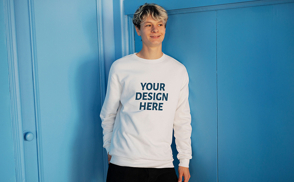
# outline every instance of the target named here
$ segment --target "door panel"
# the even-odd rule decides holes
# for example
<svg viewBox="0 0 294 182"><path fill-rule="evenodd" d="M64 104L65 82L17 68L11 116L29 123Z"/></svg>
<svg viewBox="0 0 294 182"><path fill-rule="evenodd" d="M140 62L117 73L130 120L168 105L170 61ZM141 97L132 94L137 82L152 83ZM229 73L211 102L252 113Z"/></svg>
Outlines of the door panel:
<svg viewBox="0 0 294 182"><path fill-rule="evenodd" d="M294 131L294 99L293 95L294 91L294 54L294 38L293 34L294 30L294 3L280 5L264 6L218 11L217 18L217 42L218 91L218 143L219 181L233 182L238 181L254 181L258 182L271 181L294 181L294 176L293 172L294 164L294 139L293 135Z"/></svg>
<svg viewBox="0 0 294 182"><path fill-rule="evenodd" d="M70 182L103 181L104 174L103 165L102 130L99 116L100 110L100 83L98 59L97 1L86 1L77 0L73 1L16 1L16 22L19 62L22 106L24 131L31 130L37 137L37 141L27 143L34 146L25 145L26 180L32 182L39 181Z"/></svg>
<svg viewBox="0 0 294 182"><path fill-rule="evenodd" d="M10 110L11 108L11 104L9 78L10 68L7 54L9 49L6 40L7 33L6 31L7 25L7 21L6 16L9 16L5 12L5 7L3 3L5 1L0 1L0 162L0 181L5 181L14 182L16 181L15 170L14 154L13 135L13 130L11 122L12 119Z"/></svg>
<svg viewBox="0 0 294 182"><path fill-rule="evenodd" d="M16 35L17 51L19 78L19 82L21 103L22 133L31 132L34 136L31 141L27 141L23 140L23 145L25 173L25 180L33 182L37 182L39 180L38 173L38 164L38 145L37 134L35 105L34 90L35 87L33 77L33 70L31 48L31 37L30 16L29 5L27 1L17 0L14 2L15 16L15 25Z"/></svg>
<svg viewBox="0 0 294 182"><path fill-rule="evenodd" d="M103 173L102 136L99 118L100 104L99 81L98 51L97 34L96 1L86 1L76 0L74 1L35 1L35 22L38 65L38 72L40 112L43 160L43 171L46 181L72 181L76 182L87 181L102 181Z"/></svg>

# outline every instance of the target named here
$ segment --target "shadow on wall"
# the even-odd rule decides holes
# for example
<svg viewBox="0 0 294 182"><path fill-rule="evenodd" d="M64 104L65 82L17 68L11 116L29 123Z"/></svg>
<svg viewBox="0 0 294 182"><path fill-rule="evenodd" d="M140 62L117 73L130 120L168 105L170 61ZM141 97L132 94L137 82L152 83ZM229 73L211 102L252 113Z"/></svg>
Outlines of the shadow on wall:
<svg viewBox="0 0 294 182"><path fill-rule="evenodd" d="M100 84L99 69L97 40L97 26L93 26L92 22L96 22L96 17L92 17L94 18L85 22L84 31L90 48L90 52L95 54L85 55L80 62L82 63L78 68L75 74L75 78L76 98L78 110L78 118L76 130L76 136L73 143L72 154L72 161L71 170L69 175L70 182L102 182L104 173L103 164L103 143L101 122L100 115L101 106L100 105L101 101L100 96Z"/></svg>
<svg viewBox="0 0 294 182"><path fill-rule="evenodd" d="M71 167L68 178L70 182L103 182L104 173L103 162L103 148L102 131L100 115L101 106L100 88L99 64L98 59L97 26L92 22L97 22L96 17L89 11L89 21L83 21L84 25L82 26L84 33L84 39L88 42L89 52L80 58L80 65L75 72L74 80L71 80L74 82L75 94L74 101L76 101L78 114L77 115L76 135L72 145ZM81 12L85 11L81 7Z"/></svg>
<svg viewBox="0 0 294 182"><path fill-rule="evenodd" d="M99 73L98 64L97 60L93 59L93 60L85 62L79 68L76 75L76 84L77 96L79 111L78 123L76 131L76 137L73 144L71 161L70 182L98 182L103 181L103 165L102 132L101 123L99 115L100 111L99 77Z"/></svg>

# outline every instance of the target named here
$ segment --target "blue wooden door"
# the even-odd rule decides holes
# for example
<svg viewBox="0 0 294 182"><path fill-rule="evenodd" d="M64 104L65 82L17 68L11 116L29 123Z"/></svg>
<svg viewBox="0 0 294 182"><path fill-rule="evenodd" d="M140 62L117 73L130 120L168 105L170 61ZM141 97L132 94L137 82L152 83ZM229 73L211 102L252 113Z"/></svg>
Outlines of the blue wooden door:
<svg viewBox="0 0 294 182"><path fill-rule="evenodd" d="M6 33L6 27L7 23L6 19L5 4L3 1L0 1L0 155L0 181L9 181L13 182L16 180L15 173L15 160L13 140L13 132L12 125L11 121L12 117L10 109L12 105L10 101L10 96L11 90L9 84L10 80L9 77L9 73L11 66L7 61L9 56L8 51L8 46L5 31Z"/></svg>
<svg viewBox="0 0 294 182"><path fill-rule="evenodd" d="M14 97L18 110L11 114L19 117L18 126L14 126L14 142L19 141L14 150L17 162L15 180L19 181L38 182L44 181L51 182L102 182L105 178L103 155L101 122L99 116L102 96L100 89L100 71L105 69L99 62L104 61L101 55L103 49L100 45L103 40L101 34L101 1L92 0L88 1L81 0L67 1L35 1L31 0L25 1L6 1L7 19L10 24L7 33L11 50L15 56L7 61L15 64L16 69L14 73L17 77L12 85L13 89L19 92L19 97ZM16 129L21 130L16 133Z"/></svg>
<svg viewBox="0 0 294 182"><path fill-rule="evenodd" d="M163 52L177 59L186 66L190 77L190 101L192 116L192 159L190 163L191 181L212 182L232 182L294 181L293 169L294 165L294 117L293 113L294 103L294 60L294 20L294 6L293 1L244 1L240 0L218 1L169 1L159 0L155 2L168 10L169 16L166 35L163 45ZM135 45L130 41L130 52L139 52L142 45L139 37L135 35L131 23L131 18L136 9L146 1L141 1L126 0L124 8L128 25L129 37L134 37ZM175 166L179 165L176 156L177 152L173 143ZM155 1L147 1L151 3Z"/></svg>

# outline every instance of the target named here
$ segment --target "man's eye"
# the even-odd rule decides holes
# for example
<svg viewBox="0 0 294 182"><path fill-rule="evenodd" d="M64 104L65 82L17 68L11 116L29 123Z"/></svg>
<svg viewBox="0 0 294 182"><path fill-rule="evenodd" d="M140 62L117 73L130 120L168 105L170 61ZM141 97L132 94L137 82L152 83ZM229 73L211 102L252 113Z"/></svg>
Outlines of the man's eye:
<svg viewBox="0 0 294 182"><path fill-rule="evenodd" d="M163 26L163 24L158 24L161 26Z"/></svg>
<svg viewBox="0 0 294 182"><path fill-rule="evenodd" d="M146 27L148 26L152 26L150 25L146 25Z"/></svg>

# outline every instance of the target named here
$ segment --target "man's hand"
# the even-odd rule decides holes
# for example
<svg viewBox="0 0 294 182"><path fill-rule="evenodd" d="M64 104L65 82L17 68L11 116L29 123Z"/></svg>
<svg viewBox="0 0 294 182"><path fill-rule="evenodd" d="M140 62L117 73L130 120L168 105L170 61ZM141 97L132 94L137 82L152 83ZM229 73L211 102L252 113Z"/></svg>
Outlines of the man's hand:
<svg viewBox="0 0 294 182"><path fill-rule="evenodd" d="M111 155L110 156L108 152L108 162L109 164L112 156Z"/></svg>
<svg viewBox="0 0 294 182"><path fill-rule="evenodd" d="M189 168L181 166L179 166L178 169L179 175L178 182L182 182L182 177L184 177L184 182L188 182L190 178L190 175Z"/></svg>

